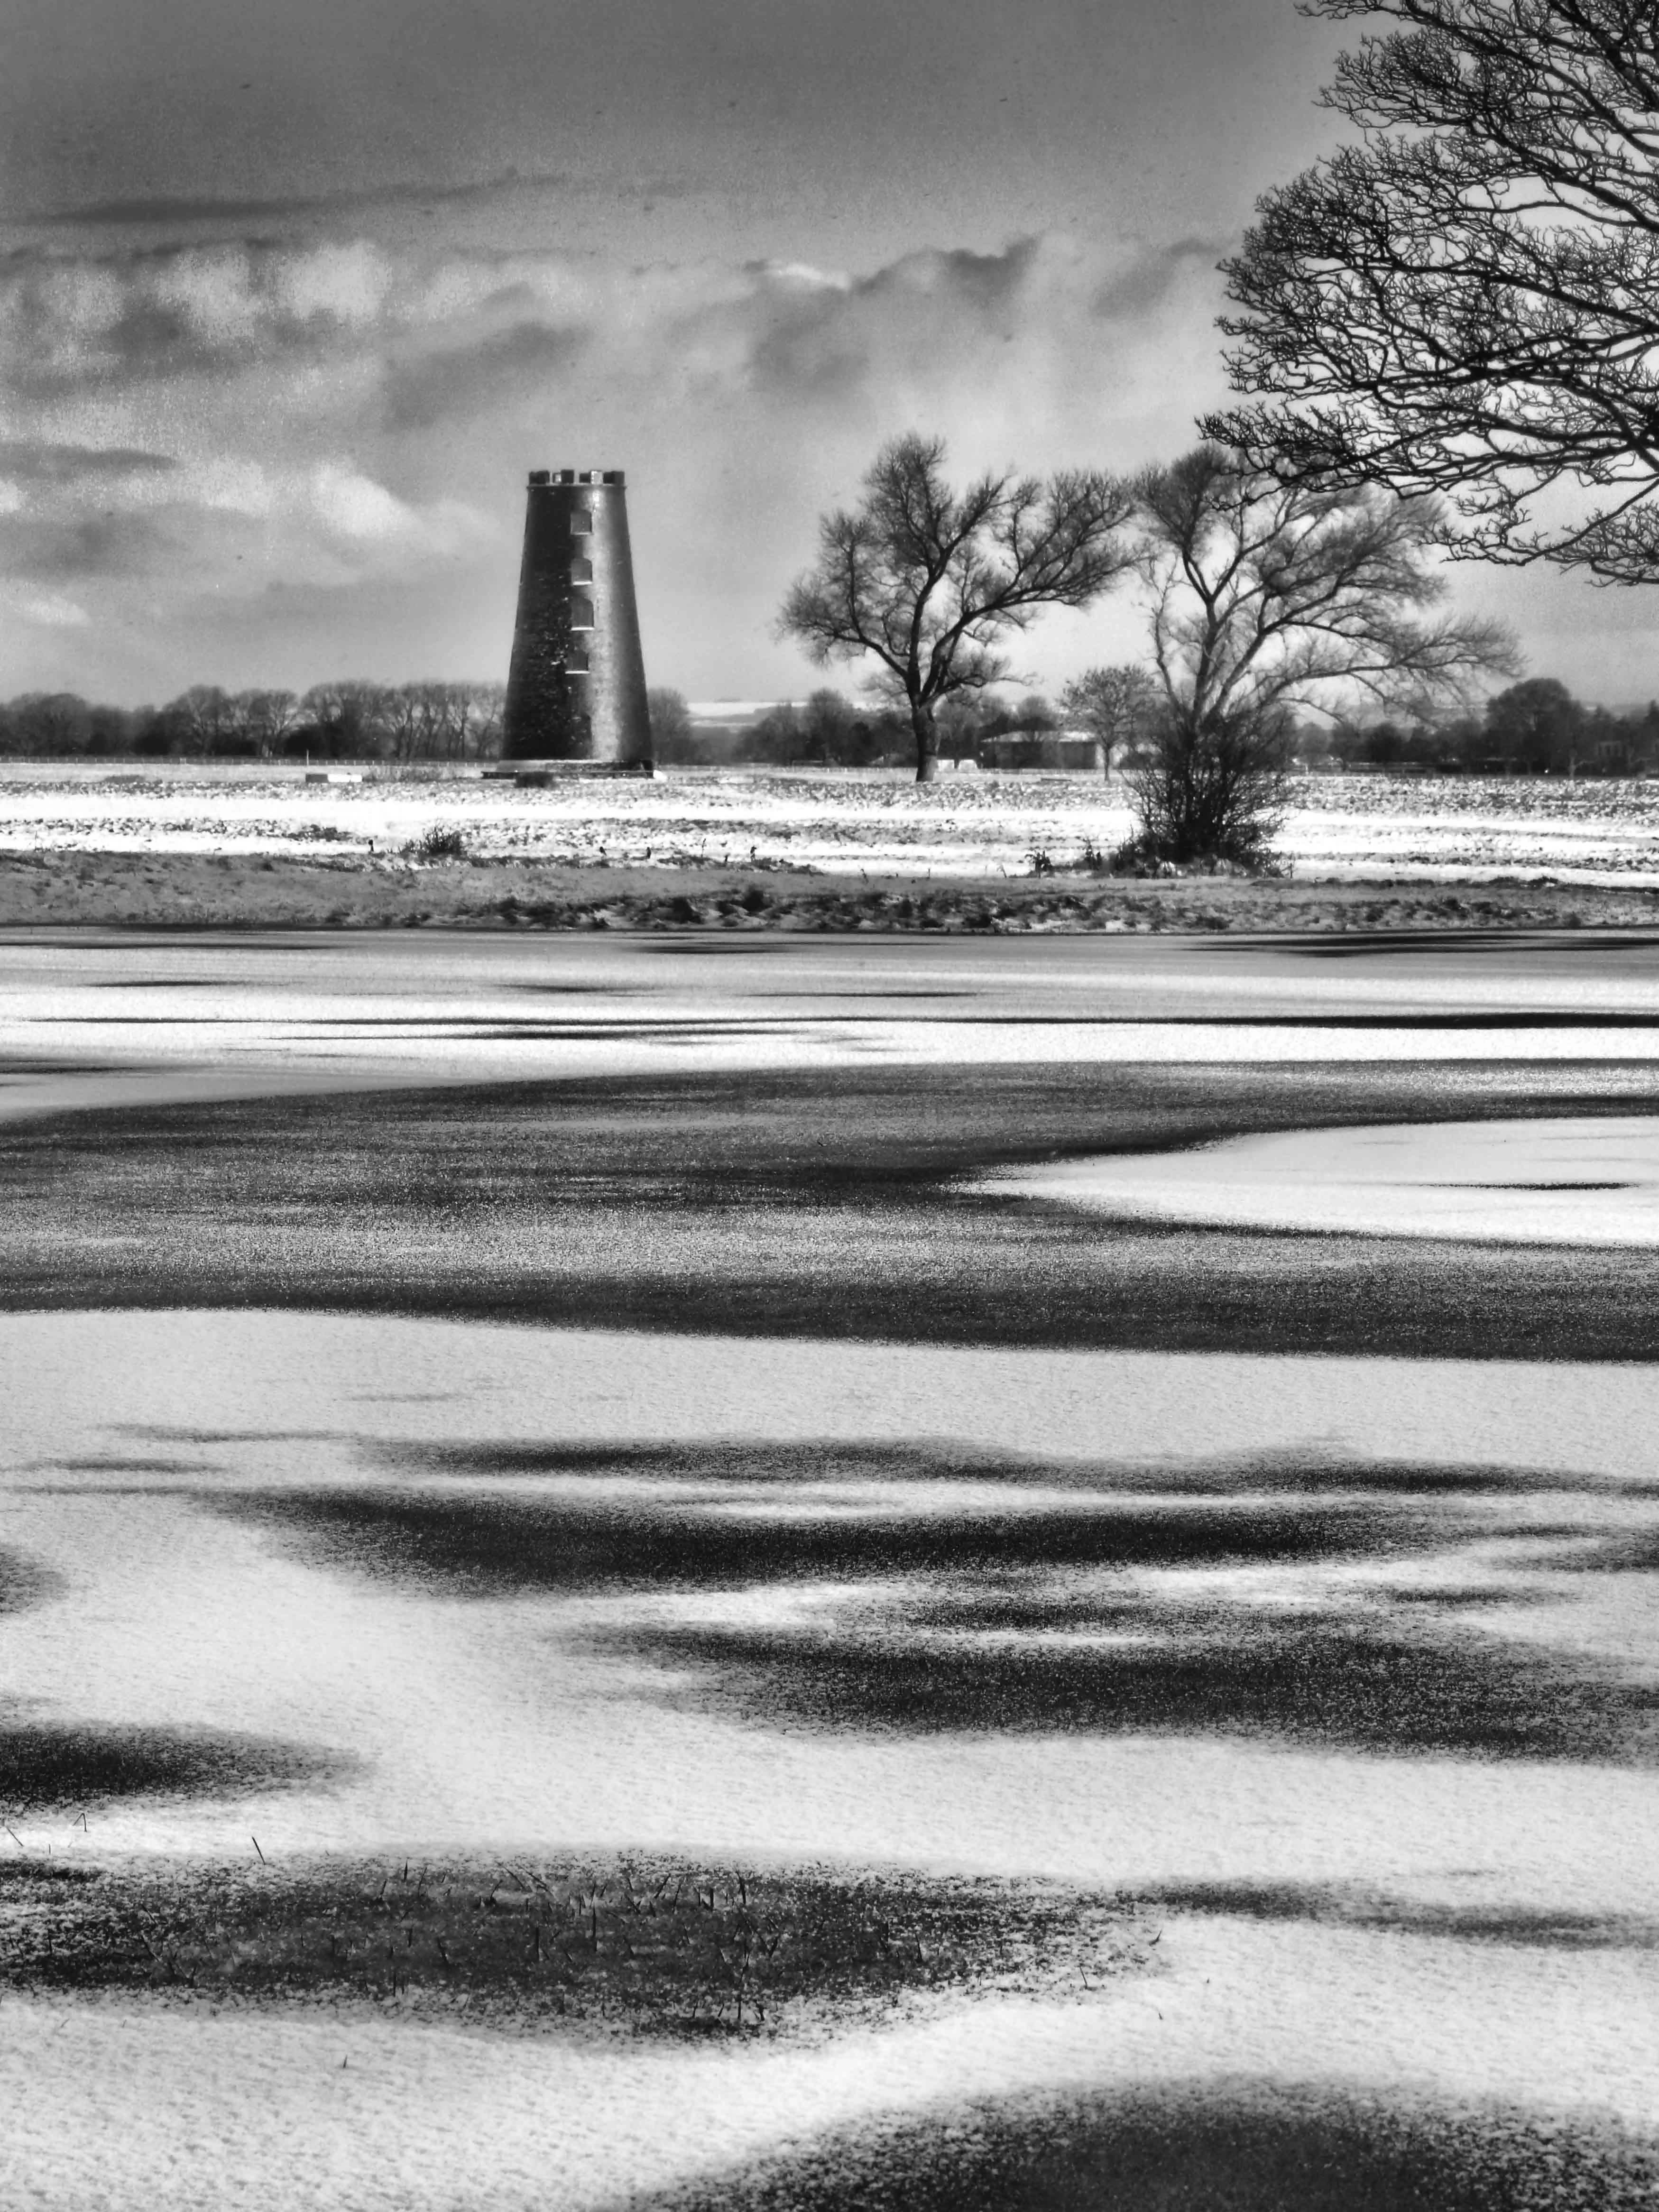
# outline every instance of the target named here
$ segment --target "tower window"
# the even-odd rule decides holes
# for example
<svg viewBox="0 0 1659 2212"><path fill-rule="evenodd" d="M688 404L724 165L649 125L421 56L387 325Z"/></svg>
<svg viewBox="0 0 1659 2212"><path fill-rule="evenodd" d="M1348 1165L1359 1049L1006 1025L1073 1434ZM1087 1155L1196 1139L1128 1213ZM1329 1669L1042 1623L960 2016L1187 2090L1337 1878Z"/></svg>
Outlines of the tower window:
<svg viewBox="0 0 1659 2212"><path fill-rule="evenodd" d="M586 556L579 555L573 557L570 563L570 577L573 583L578 584L592 582L593 574L592 563Z"/></svg>
<svg viewBox="0 0 1659 2212"><path fill-rule="evenodd" d="M589 665L587 652L586 647L573 645L567 648L563 659L564 672L567 675L587 673Z"/></svg>
<svg viewBox="0 0 1659 2212"><path fill-rule="evenodd" d="M591 532L592 526L592 515L591 510L584 508L574 508L571 514L571 529L574 535L583 535Z"/></svg>
<svg viewBox="0 0 1659 2212"><path fill-rule="evenodd" d="M573 593L570 602L569 626L572 630L589 630L594 627L593 605L591 598L580 593Z"/></svg>

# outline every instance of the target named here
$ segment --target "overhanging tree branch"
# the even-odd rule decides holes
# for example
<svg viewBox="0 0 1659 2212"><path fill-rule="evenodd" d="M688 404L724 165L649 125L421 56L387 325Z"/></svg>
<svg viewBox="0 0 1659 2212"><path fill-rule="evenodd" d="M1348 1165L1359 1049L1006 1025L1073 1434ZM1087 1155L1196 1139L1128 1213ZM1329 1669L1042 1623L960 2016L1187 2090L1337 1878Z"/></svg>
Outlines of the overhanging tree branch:
<svg viewBox="0 0 1659 2212"><path fill-rule="evenodd" d="M1659 12L1650 0L1304 0L1306 14L1390 23L1341 58L1326 100L1362 137L1262 200L1242 253L1225 265L1237 314L1223 319L1234 386L1258 403L1206 420L1205 432L1288 470L1448 495L1443 535L1454 551L1508 561L1546 558L1618 582L1659 577L1659 532L1644 506L1659 488ZM1583 487L1615 495L1566 515L1536 511L1546 494Z"/></svg>

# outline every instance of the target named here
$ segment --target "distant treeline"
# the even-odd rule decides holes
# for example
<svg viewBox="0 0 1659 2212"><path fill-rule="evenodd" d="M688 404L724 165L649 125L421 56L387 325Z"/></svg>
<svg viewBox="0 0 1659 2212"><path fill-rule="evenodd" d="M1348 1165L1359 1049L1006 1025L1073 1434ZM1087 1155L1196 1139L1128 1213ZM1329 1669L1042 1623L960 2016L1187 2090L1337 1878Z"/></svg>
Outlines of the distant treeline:
<svg viewBox="0 0 1659 2212"><path fill-rule="evenodd" d="M741 722L694 721L680 693L654 690L649 696L655 757L667 763L870 766L914 763L915 741L909 713L896 707L856 705L834 689L816 690L802 703L782 702L758 717ZM982 741L1009 734L1039 735L1059 728L1062 718L1046 699L1034 694L1009 705L958 693L945 702L936 714L941 753L948 758L976 757Z"/></svg>
<svg viewBox="0 0 1659 2212"><path fill-rule="evenodd" d="M164 706L128 708L97 704L70 693L28 693L0 704L0 757L58 759L483 760L500 756L505 690L499 684L434 681L389 685L355 678L294 691L193 687ZM1285 758L1308 767L1455 774L1629 775L1659 771L1659 703L1622 714L1579 702L1556 678L1527 679L1492 696L1481 712L1422 719L1286 722ZM827 687L745 720L695 722L680 692L654 689L648 696L656 758L667 764L881 765L908 763L915 743L908 715L896 708L858 705ZM939 748L946 758L978 758L989 739L1050 735L1073 719L1035 693L1009 704L957 694L939 709ZM1115 763L1131 765L1138 746L1133 732L1112 744Z"/></svg>
<svg viewBox="0 0 1659 2212"><path fill-rule="evenodd" d="M1480 712L1439 716L1329 722L1289 716L1283 732L1285 758L1309 767L1480 775L1631 775L1659 769L1659 702L1626 714L1583 705L1553 678L1520 682L1490 698ZM909 717L895 709L860 708L834 690L822 690L745 723L694 723L679 694L663 690L650 695L656 756L664 762L865 765L908 763L915 754ZM1142 695L1147 728L1137 732L1133 715L1125 735L1094 728L1085 706L1086 684L1056 707L1036 693L1006 705L971 694L954 694L937 712L939 750L946 758L980 758L991 739L1025 737L1036 741L1062 728L1079 727L1110 745L1115 764L1130 765L1158 709L1157 690L1148 682ZM1030 750L1035 766L1044 750L1034 741Z"/></svg>
<svg viewBox="0 0 1659 2212"><path fill-rule="evenodd" d="M463 760L494 758L501 750L505 690L500 684L425 682L392 685L351 678L315 686L305 692L194 686L163 706L126 708L94 703L71 693L28 693L0 705L0 756L13 757L261 760ZM728 724L694 723L681 693L655 689L648 696L655 753L664 763L868 765L910 760L915 745L908 714L893 708L857 707L835 690L822 688L799 704L781 703L757 718ZM947 749L971 755L981 738L1056 727L1060 718L1046 701L1035 696L1009 706L955 701L939 717Z"/></svg>
<svg viewBox="0 0 1659 2212"><path fill-rule="evenodd" d="M1416 720L1404 718L1296 732L1294 750L1315 767L1325 760L1348 767L1437 773L1582 775L1641 774L1659 770L1659 702L1622 713L1580 702L1558 679L1546 678L1524 680L1489 698L1481 712Z"/></svg>
<svg viewBox="0 0 1659 2212"><path fill-rule="evenodd" d="M302 695L283 690L251 690L231 694L218 687L196 685L164 706L126 708L91 702L72 693L28 693L0 705L0 756L13 757L262 760L266 759L464 759L489 757L500 752L504 687L498 684L432 681L392 685L353 679L315 685Z"/></svg>

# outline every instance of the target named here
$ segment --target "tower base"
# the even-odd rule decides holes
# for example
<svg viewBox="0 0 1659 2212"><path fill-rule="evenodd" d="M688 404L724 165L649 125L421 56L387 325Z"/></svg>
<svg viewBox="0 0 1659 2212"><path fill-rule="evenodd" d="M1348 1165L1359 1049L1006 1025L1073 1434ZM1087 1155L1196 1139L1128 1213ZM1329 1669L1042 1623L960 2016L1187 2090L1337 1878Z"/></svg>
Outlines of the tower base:
<svg viewBox="0 0 1659 2212"><path fill-rule="evenodd" d="M553 783L580 779L653 778L655 771L651 761L622 763L563 759L514 759L487 766L482 771L483 779L510 781L520 786L544 787Z"/></svg>

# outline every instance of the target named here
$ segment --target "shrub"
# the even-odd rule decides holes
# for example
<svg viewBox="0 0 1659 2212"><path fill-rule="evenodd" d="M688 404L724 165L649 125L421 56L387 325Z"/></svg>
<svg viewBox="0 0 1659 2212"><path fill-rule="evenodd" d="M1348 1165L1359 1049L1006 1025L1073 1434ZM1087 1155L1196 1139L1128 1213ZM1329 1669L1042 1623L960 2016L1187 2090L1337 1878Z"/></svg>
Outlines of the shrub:
<svg viewBox="0 0 1659 2212"><path fill-rule="evenodd" d="M458 860L468 858L468 850L464 832L459 825L434 823L406 849L416 858L426 861Z"/></svg>

